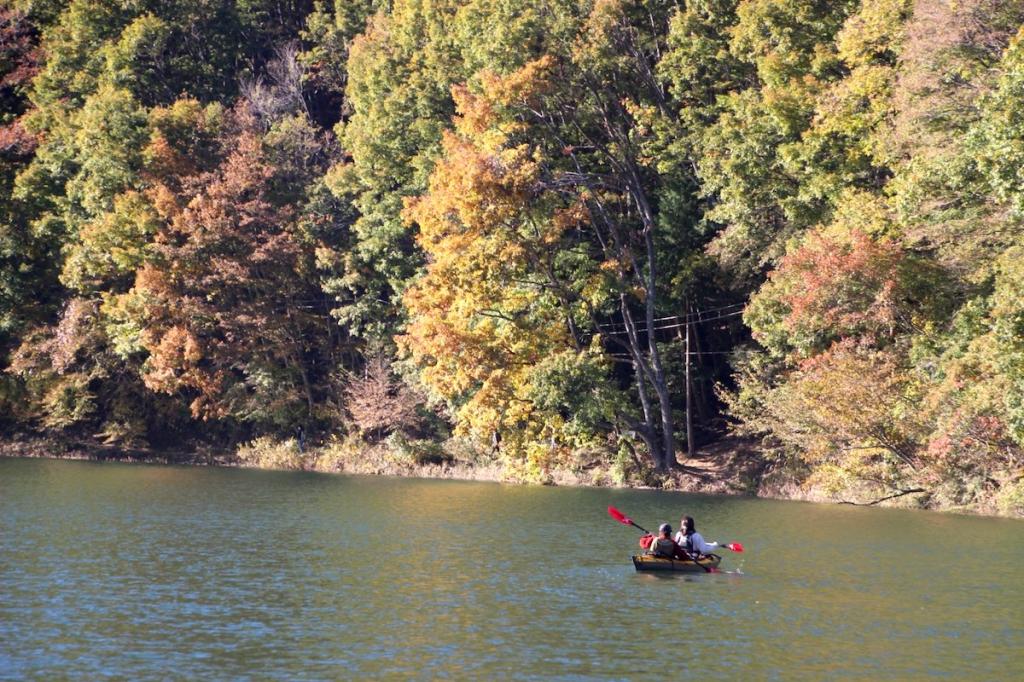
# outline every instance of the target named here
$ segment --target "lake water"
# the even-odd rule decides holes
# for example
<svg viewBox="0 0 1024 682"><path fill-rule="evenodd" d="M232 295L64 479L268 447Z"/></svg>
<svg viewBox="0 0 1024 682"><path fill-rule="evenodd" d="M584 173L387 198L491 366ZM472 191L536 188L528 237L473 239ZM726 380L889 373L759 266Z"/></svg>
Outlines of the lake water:
<svg viewBox="0 0 1024 682"><path fill-rule="evenodd" d="M493 484L42 460L0 460L0 679L460 679L637 679L652 676L749 680L898 679L1007 680L1024 677L1024 522L930 513L640 491L505 486ZM745 554L724 553L723 573L661 577L636 573L629 560L639 533L608 518L611 503L648 529L691 513L706 538L744 542Z"/></svg>

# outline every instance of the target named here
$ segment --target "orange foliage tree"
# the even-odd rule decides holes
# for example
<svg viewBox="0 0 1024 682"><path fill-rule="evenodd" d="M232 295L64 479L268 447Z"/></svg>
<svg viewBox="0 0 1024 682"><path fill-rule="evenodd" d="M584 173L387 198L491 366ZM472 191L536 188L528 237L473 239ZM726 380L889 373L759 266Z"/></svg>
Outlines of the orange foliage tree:
<svg viewBox="0 0 1024 682"><path fill-rule="evenodd" d="M312 373L318 356L313 340L330 336L317 330L326 320L306 312L318 293L308 274L313 273L312 248L300 230L296 208L275 182L284 169L271 161L271 153L256 120L242 107L233 113L229 135L220 143L227 154L212 170L185 177L173 175L153 188L156 207L166 224L155 237L156 256L139 269L132 294L142 301L145 309L141 342L149 354L143 369L146 385L155 391L191 393L193 415L204 418L234 417L242 420L288 423L312 413L315 399ZM188 162L177 154L162 135L154 138L152 166L180 171L188 169Z"/></svg>

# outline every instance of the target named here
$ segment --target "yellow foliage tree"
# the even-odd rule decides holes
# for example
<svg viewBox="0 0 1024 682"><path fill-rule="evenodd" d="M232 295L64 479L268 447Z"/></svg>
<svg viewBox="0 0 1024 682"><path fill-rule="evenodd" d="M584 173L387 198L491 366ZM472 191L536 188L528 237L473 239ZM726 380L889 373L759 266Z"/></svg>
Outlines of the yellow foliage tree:
<svg viewBox="0 0 1024 682"><path fill-rule="evenodd" d="M486 77L484 95L473 95L464 86L452 89L460 113L455 122L455 130L444 134L442 156L432 174L427 194L407 202L405 218L419 226L418 240L428 257L426 272L405 292L404 301L412 319L398 344L421 368L421 380L438 395L459 404L456 419L459 430L487 440L495 433L516 434L517 441L503 441L525 453L528 441L547 440L554 450L560 448L550 415L539 415L530 395L536 367L553 354L580 350L567 322L575 316L555 269L554 257L566 232L586 219L586 210L577 203L569 204L539 183L543 159L537 150L510 140L518 125L499 116L503 104L522 96L548 62L541 60L505 79Z"/></svg>

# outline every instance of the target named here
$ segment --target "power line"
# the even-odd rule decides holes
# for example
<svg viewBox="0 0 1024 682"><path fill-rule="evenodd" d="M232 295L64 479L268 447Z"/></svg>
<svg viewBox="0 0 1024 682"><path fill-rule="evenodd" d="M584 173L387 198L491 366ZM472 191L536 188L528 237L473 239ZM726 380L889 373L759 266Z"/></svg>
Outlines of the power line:
<svg viewBox="0 0 1024 682"><path fill-rule="evenodd" d="M655 322L670 320L676 320L695 317L699 319L703 315L722 311L734 308L743 307L747 304L743 303L736 303L716 308L694 311L681 316L668 316L660 318L655 318Z"/></svg>
<svg viewBox="0 0 1024 682"><path fill-rule="evenodd" d="M675 328L683 326L687 324L695 324L723 319L723 318L742 314L743 310L726 313L713 317L704 318L703 315L715 313L737 308L745 307L745 303L739 303L701 311L696 311L687 315L656 318L654 321L656 325L655 330ZM626 324L622 322L610 322L597 325L600 328L611 328L618 327L627 328ZM675 321L675 326L656 326L659 322Z"/></svg>
<svg viewBox="0 0 1024 682"><path fill-rule="evenodd" d="M699 317L702 315L739 307L745 307L748 303L741 302L710 309L702 310L697 310L687 314L689 316L693 316L695 315Z"/></svg>
<svg viewBox="0 0 1024 682"><path fill-rule="evenodd" d="M742 315L743 310L735 312L721 315L711 318L700 320L683 322L678 324L655 326L652 331L660 331L680 329L692 324L700 324ZM610 335L624 335L628 333L628 329L625 324L616 322L614 326L624 327L621 331L612 331L602 332ZM637 333L646 333L648 328L644 327L635 329ZM599 325L599 328L609 327L614 325Z"/></svg>
<svg viewBox="0 0 1024 682"><path fill-rule="evenodd" d="M750 350L746 351L739 349L732 351L701 351L679 352L678 355L699 356L722 355L732 355L736 353L751 352L762 353L767 351L755 350ZM627 354L621 354L607 353L609 357L632 360L632 356Z"/></svg>

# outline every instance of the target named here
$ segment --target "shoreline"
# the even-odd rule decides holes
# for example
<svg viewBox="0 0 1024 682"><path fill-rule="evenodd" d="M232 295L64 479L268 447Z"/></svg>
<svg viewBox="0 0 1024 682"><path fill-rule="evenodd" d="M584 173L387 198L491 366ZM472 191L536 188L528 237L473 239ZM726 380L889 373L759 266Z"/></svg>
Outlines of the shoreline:
<svg viewBox="0 0 1024 682"><path fill-rule="evenodd" d="M293 451L291 461L282 462L281 458L267 458L261 463L247 462L240 454L247 443L237 443L232 449L199 443L190 450L174 450L157 447L130 447L21 432L0 437L0 458L17 458L221 467L366 475L488 481L516 484L534 484L564 487L602 487L624 489L660 489L673 492L758 497L763 465L754 461L750 449L713 443L705 456L696 461L683 463L680 468L665 474L661 485L614 482L609 465L589 467L581 471L556 470L546 474L543 481L528 480L509 471L499 461L476 463L453 461L422 463L399 463L386 447L368 444L358 452L342 458L328 456L331 451L327 445L311 445L304 455Z"/></svg>
<svg viewBox="0 0 1024 682"><path fill-rule="evenodd" d="M189 450L176 450L157 448L134 448L41 435L21 433L0 438L0 457L240 468L413 478L500 482L510 484L672 491L754 497L765 497L759 490L764 467L753 459L748 448L721 447L720 443L710 445L704 457L664 474L660 485L614 482L609 466L594 466L582 471L557 470L546 473L543 480L536 481L517 476L499 462L472 463L458 460L426 463L397 463L393 452L382 446L367 445L357 453L342 458L326 456L331 450L326 446L310 446L305 454L292 451L293 459L283 463L280 457L265 458L261 463L248 462L240 454L248 444L240 443L232 449L201 445Z"/></svg>
<svg viewBox="0 0 1024 682"><path fill-rule="evenodd" d="M0 457L67 460L298 471L332 474L492 482L520 485L546 485L558 487L592 487L623 490L630 489L746 497L761 499L920 510L999 518L1016 518L997 513L990 509L948 508L916 503L917 495L895 496L891 499L860 502L844 500L801 485L782 470L774 470L758 457L756 449L750 442L726 438L702 448L699 457L663 475L660 483L655 485L615 481L609 466L596 466L580 471L552 471L539 481L528 480L511 472L500 462L471 463L458 460L420 463L396 461L395 453L382 446L369 445L340 457L327 446L312 446L304 453L296 449L287 450L287 443L279 444L270 458L258 456L247 461L242 452L251 445L238 444L234 450L198 444L193 449L129 448L84 441L74 441L41 435L21 433L0 437Z"/></svg>

